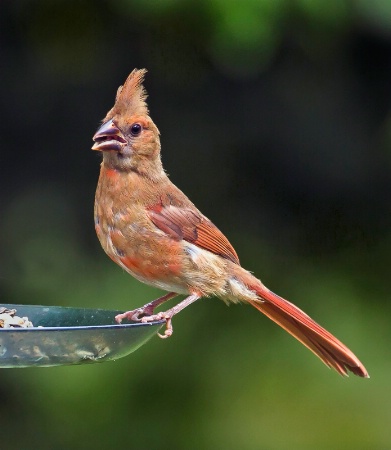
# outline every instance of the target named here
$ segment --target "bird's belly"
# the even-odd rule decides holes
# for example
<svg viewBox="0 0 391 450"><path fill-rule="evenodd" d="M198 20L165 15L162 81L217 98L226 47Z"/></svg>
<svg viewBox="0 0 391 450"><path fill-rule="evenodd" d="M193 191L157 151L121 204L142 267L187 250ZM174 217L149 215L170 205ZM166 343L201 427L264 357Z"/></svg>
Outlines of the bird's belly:
<svg viewBox="0 0 391 450"><path fill-rule="evenodd" d="M137 230L134 232L131 228L127 227L126 232L126 238L124 233L113 224L109 226L105 226L97 220L96 227L96 232L103 248L110 258L130 274L140 281L163 290L172 291L182 294L189 294L188 286L184 284L181 275L181 267L180 248L177 242L173 242L167 239L163 236L148 236L148 230Z"/></svg>
<svg viewBox="0 0 391 450"><path fill-rule="evenodd" d="M174 264L166 259L161 260L151 257L147 258L139 255L123 255L114 260L129 273L140 281L158 288L169 291L173 291L179 293L188 294L189 292L187 288L182 285L181 277L179 275L178 268L174 262Z"/></svg>

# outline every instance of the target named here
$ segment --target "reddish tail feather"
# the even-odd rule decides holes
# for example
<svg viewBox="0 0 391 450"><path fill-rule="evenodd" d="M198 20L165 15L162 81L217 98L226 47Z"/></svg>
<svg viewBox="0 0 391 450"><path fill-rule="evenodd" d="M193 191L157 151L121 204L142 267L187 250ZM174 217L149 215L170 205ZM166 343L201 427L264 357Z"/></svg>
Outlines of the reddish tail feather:
<svg viewBox="0 0 391 450"><path fill-rule="evenodd" d="M319 325L300 309L288 301L275 294L260 283L252 287L260 297L262 301L249 301L249 303L283 328L308 348L328 366L333 368L339 373L344 376L348 376L348 370L361 377L370 378L364 366L359 360L349 349L330 333Z"/></svg>

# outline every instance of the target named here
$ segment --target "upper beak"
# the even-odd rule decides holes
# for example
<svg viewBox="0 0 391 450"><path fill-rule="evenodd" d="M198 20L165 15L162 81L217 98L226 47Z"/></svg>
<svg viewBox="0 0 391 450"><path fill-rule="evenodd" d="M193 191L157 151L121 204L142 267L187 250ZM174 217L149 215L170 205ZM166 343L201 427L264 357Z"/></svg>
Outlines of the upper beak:
<svg viewBox="0 0 391 450"><path fill-rule="evenodd" d="M105 151L121 151L127 142L118 128L113 121L114 120L110 120L104 123L93 136L93 141L96 143L92 146L92 150Z"/></svg>

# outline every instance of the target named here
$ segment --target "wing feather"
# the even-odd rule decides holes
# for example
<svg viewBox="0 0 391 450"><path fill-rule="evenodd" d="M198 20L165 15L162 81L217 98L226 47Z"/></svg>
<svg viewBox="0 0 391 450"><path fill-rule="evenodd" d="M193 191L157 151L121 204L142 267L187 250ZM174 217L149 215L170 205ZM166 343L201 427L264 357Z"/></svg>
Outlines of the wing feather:
<svg viewBox="0 0 391 450"><path fill-rule="evenodd" d="M158 228L176 240L184 240L213 253L221 256L239 265L239 259L234 249L228 240L220 230L208 219L197 210L186 207L175 206L170 204L166 206L159 204L152 207L148 208L148 213L151 220Z"/></svg>

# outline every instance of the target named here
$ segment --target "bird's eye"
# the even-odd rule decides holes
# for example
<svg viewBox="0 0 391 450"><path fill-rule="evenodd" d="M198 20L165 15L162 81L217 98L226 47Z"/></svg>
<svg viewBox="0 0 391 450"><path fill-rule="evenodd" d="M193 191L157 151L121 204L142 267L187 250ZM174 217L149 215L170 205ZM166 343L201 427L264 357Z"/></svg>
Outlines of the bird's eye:
<svg viewBox="0 0 391 450"><path fill-rule="evenodd" d="M132 135L133 136L137 136L141 133L142 129L142 128L141 124L137 123L133 123L130 128L130 132Z"/></svg>

